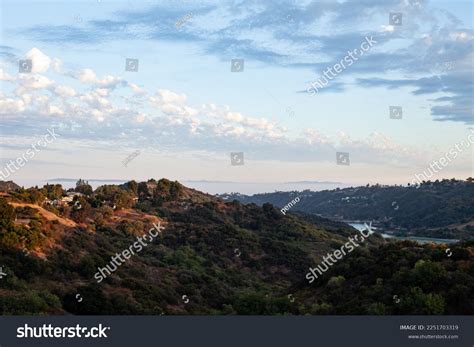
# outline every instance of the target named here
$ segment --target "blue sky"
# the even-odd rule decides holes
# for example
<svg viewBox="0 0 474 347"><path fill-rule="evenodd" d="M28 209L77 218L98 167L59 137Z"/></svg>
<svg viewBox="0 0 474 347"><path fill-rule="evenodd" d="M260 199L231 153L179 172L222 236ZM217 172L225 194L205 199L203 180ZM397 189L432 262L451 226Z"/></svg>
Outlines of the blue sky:
<svg viewBox="0 0 474 347"><path fill-rule="evenodd" d="M407 183L456 144L466 139L473 124L473 33L471 1L269 1L208 2L186 1L8 1L2 0L0 58L0 101L2 166L19 156L49 129L54 128L61 136L8 178L25 184L57 177L115 179L141 179L166 177L171 179L237 182L265 182L265 189L252 185L252 191L271 190L271 183L305 181L326 181L360 184L372 183L399 184ZM349 50L359 49L367 36L377 43L336 76L314 96L307 92L310 83L319 79L325 70L346 57ZM466 178L473 175L473 145L464 149L436 178ZM18 73L19 59L32 59L32 73ZM244 166L231 166L230 152L244 152ZM336 152L349 152L350 166L336 165ZM139 59L138 72L125 71L126 58ZM243 72L231 72L231 59L245 59ZM389 106L402 106L403 119L390 119ZM402 13L402 25L389 25L390 13ZM124 159L138 149L141 153L124 167ZM219 191L233 190L231 183L219 185Z"/></svg>

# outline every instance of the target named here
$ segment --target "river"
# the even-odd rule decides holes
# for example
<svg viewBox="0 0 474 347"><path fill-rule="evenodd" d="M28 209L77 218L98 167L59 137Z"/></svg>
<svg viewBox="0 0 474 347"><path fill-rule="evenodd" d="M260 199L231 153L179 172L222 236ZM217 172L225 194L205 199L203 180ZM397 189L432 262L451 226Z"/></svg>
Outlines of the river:
<svg viewBox="0 0 474 347"><path fill-rule="evenodd" d="M381 232L382 237L400 240L408 240L417 242L421 244L429 243L444 244L449 244L458 242L460 240L452 239L445 239L437 238L423 237L407 236L409 237L396 236ZM361 230L365 230L365 225L362 223L358 223L346 222L350 225L360 231Z"/></svg>

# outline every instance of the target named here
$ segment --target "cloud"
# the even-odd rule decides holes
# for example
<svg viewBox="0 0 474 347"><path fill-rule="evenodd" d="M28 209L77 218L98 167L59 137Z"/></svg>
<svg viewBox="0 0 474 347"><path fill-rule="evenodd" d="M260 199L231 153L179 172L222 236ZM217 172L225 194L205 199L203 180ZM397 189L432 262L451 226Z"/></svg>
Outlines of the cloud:
<svg viewBox="0 0 474 347"><path fill-rule="evenodd" d="M0 114L9 116L7 115L16 114L25 111L26 107L25 102L22 100L10 98L6 97L3 93L0 92Z"/></svg>
<svg viewBox="0 0 474 347"><path fill-rule="evenodd" d="M16 80L18 85L14 93L19 96L29 93L36 90L39 90L51 87L55 82L50 79L42 75L36 74L25 74Z"/></svg>
<svg viewBox="0 0 474 347"><path fill-rule="evenodd" d="M155 95L148 98L151 105L155 106L160 108L162 112L168 115L188 117L192 117L197 115L199 111L192 107L185 105L185 103L187 98L185 94L179 94L169 90L163 89L159 89ZM198 122L196 119L194 122Z"/></svg>
<svg viewBox="0 0 474 347"><path fill-rule="evenodd" d="M249 117L242 114L238 112L231 111L228 106L220 107L214 104L204 104L202 107L201 112L206 115L211 117L220 119L228 121L232 123L236 123L242 126L249 127L253 129L268 130L267 134L272 137L278 137L279 135L275 132L276 128L274 124L268 120L262 117L262 118ZM237 132L241 132L241 130L236 130ZM280 127L279 130L283 130Z"/></svg>
<svg viewBox="0 0 474 347"><path fill-rule="evenodd" d="M109 75L106 76L101 79L97 77L96 73L90 68L87 68L77 72L70 72L66 74L74 78L75 78L81 82L91 84L105 88L109 88L113 89L120 85L124 86L128 84L121 78Z"/></svg>
<svg viewBox="0 0 474 347"><path fill-rule="evenodd" d="M2 122L3 131L7 136L30 135L43 131L45 124L54 124L65 139L94 143L98 146L139 146L173 150L206 151L210 153L240 149L257 159L272 160L277 152L279 160L293 162L334 161L335 152L339 149L351 151L354 161L381 163L387 161L386 152L391 153L390 160L402 163L413 161L417 155L397 145L381 134L373 134L368 139L354 140L345 135L328 136L314 129L308 129L295 137L290 137L285 128L264 116L250 116L226 106L220 106L212 102L201 105L190 105L186 94L159 87L155 94L149 94L145 89L116 76L107 76L100 79L92 69L64 72L51 71L61 76L73 78L79 84L74 88L65 84L58 84L53 79L40 74L26 74L10 82L17 86L9 96L0 93L1 113L7 115ZM148 96L149 106L142 104L141 109L129 107L117 101L116 94L120 95L129 91ZM125 85L127 89L112 88ZM157 108L162 114L156 113Z"/></svg>
<svg viewBox="0 0 474 347"><path fill-rule="evenodd" d="M76 95L77 94L74 88L67 86L63 85L59 85L54 88L54 92L59 96L63 98L72 97Z"/></svg>
<svg viewBox="0 0 474 347"><path fill-rule="evenodd" d="M19 34L26 35L40 41L66 42L70 44L92 44L107 41L150 40L194 43L204 54L215 55L225 61L237 56L281 67L308 70L308 82L313 81L320 76L323 70L337 62L346 55L347 51L358 47L365 36L374 36L378 42L377 46L352 66L344 71L344 76L321 90L322 93L339 93L358 86L357 82L361 75L369 74L374 77L375 84L387 74L424 74L424 82L417 83L418 93L431 94L438 93L426 84L439 74L438 68L447 62L455 64L458 72L473 75L472 57L473 32L447 11L439 9L425 1L418 0L314 1L296 2L292 1L258 2L244 0L239 3L223 2L217 6L213 4L151 4L118 11L106 18L87 21L77 26L37 26L20 30ZM463 105L438 104L432 110L433 119L467 122L470 112L466 99L472 97L469 89L459 90L456 79L444 78L445 89L458 89L451 103L461 100ZM164 112L186 115L195 113L180 106L182 102L170 96L162 95L158 93L148 101L160 105ZM115 88L123 83L122 79L109 76L99 79L91 69L85 69L76 76L81 81L107 88ZM388 25L389 12L403 12L403 26ZM38 60L39 68L50 65L49 58L35 48L30 51ZM412 82L401 83L399 77L379 86L395 89ZM176 31L175 22L192 11L192 19ZM128 85L136 95L144 95L144 91L135 85ZM308 86L301 86L304 92Z"/></svg>
<svg viewBox="0 0 474 347"><path fill-rule="evenodd" d="M97 81L97 77L95 73L92 69L85 69L76 74L77 78L82 82L90 83L94 83Z"/></svg>
<svg viewBox="0 0 474 347"><path fill-rule="evenodd" d="M36 73L43 73L47 71L51 65L52 61L51 58L46 55L37 48L32 48L31 50L26 53L25 57L26 59L30 59L32 62L32 67L31 72Z"/></svg>
<svg viewBox="0 0 474 347"><path fill-rule="evenodd" d="M463 122L467 124L474 124L474 102L472 98L474 94L474 87L470 76L460 72L450 72L445 74L426 78L410 79L384 79L380 78L366 79L358 79L358 83L364 87L378 87L383 86L392 89L404 87L413 87L412 94L416 95L437 94L449 94L448 96L436 97L431 101L444 104L431 107L431 112L435 121L456 121Z"/></svg>
<svg viewBox="0 0 474 347"><path fill-rule="evenodd" d="M391 33L395 31L395 27L392 25L381 25L381 27L380 31L383 32L389 32Z"/></svg>
<svg viewBox="0 0 474 347"><path fill-rule="evenodd" d="M15 57L16 55L13 53L14 49L13 47L2 45L0 45L0 57L4 58L3 59L12 61Z"/></svg>
<svg viewBox="0 0 474 347"><path fill-rule="evenodd" d="M186 102L186 95L182 94L178 94L168 90L160 89L157 93L159 97L159 102L166 104L169 103L182 104Z"/></svg>
<svg viewBox="0 0 474 347"><path fill-rule="evenodd" d="M128 83L129 86L136 95L143 95L147 94L147 91L144 89L133 83L128 82L130 83Z"/></svg>

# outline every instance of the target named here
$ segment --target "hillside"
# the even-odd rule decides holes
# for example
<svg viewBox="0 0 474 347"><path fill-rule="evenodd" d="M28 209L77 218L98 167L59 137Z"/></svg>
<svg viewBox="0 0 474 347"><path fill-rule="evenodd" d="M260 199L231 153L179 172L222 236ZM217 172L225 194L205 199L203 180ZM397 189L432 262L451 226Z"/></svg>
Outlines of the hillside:
<svg viewBox="0 0 474 347"><path fill-rule="evenodd" d="M225 194L220 196L227 201L237 200L243 203L254 203L258 205L270 203L277 207L282 208L298 196L300 201L291 207L291 212L298 211L318 215L337 220L374 220L377 225L389 230L400 230L400 234L460 239L474 239L474 182L471 177L465 181L456 180L428 181L419 186L383 186L379 185L321 191L279 192L248 196L239 194Z"/></svg>
<svg viewBox="0 0 474 347"><path fill-rule="evenodd" d="M0 181L0 192L4 193L17 190L18 189L20 189L20 186L11 181Z"/></svg>
<svg viewBox="0 0 474 347"><path fill-rule="evenodd" d="M422 247L413 243L387 242L375 233L314 282L308 283L308 269L321 263L323 256L341 247L356 230L341 223L314 216L283 214L271 205L244 205L236 201L228 202L183 186L179 183L163 179L137 183L132 181L120 186L101 186L94 191L86 182L80 182L74 191L66 192L58 185L18 190L0 198L0 265L7 274L0 282L0 314L24 314L265 314L451 314L474 313L472 299L474 291L474 243L464 243L451 246L452 256L447 258L444 247L432 245ZM98 271L111 264L111 258L128 249L136 251L109 275L98 282ZM139 236L156 228L157 222L163 229L146 246L133 248ZM395 304L392 298L395 294L403 298L402 305Z"/></svg>

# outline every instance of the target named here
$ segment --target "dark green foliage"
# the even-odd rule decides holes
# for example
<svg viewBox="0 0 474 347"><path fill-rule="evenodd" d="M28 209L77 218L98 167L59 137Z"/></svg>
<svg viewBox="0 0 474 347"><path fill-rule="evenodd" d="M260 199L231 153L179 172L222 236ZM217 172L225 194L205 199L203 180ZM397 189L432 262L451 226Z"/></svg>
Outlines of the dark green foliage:
<svg viewBox="0 0 474 347"><path fill-rule="evenodd" d="M39 188L37 187L34 188L22 189L10 193L13 197L21 201L23 201L29 203L41 203L44 201L45 197Z"/></svg>
<svg viewBox="0 0 474 347"><path fill-rule="evenodd" d="M255 203L259 205L270 203L280 208L286 205L296 197L300 196L300 201L291 208L291 213L298 211L348 220L372 220L377 221L379 225L389 229L401 229L401 236L409 230L419 236L427 236L445 238L472 239L474 228L467 226L457 230L442 228L449 225L466 223L474 220L474 183L472 178L464 181L458 180L427 181L416 187L412 186L384 186L378 185L313 192L308 190L300 192L280 192L261 194L250 196L238 194L226 194L221 196L228 200L236 199L243 203ZM427 230L427 228L441 228L434 230Z"/></svg>
<svg viewBox="0 0 474 347"><path fill-rule="evenodd" d="M355 231L347 225L311 215L290 212L285 216L270 203L259 207L255 204L243 205L235 201L227 203L183 187L179 183L166 180L137 183L132 181L120 186L100 186L92 195L76 198L82 207L70 206L70 216L83 224L64 232L59 226L48 223L29 208L14 209L0 198L0 264L8 269L9 275L0 282L0 314L109 314L113 315L182 314L258 314L262 315L311 314L474 314L474 282L473 241L450 245L452 256L448 258L443 247L405 242L388 242L373 234L368 241L338 262L312 284L304 278L309 269L321 262L323 256L344 244ZM162 232L99 284L94 277L98 269L111 264L111 257L130 247L151 226L140 211L159 217L167 227ZM23 254L22 247L29 249L42 245L44 241L57 242L56 247L45 248L45 258ZM136 195L140 198L132 211L113 211L113 203L125 208ZM30 224L22 226L14 224L15 215L31 219ZM120 219L127 214L136 214L137 219ZM184 305L183 294L191 300Z"/></svg>
<svg viewBox="0 0 474 347"><path fill-rule="evenodd" d="M61 304L58 298L53 294L43 291L31 291L18 294L4 295L0 296L0 314L5 315L21 315L44 314L52 314L60 309Z"/></svg>
<svg viewBox="0 0 474 347"><path fill-rule="evenodd" d="M52 185L48 184L46 186L45 184L41 190L41 191L45 197L46 196L49 200L60 199L64 194L64 190L63 190L61 185L60 184L56 184Z"/></svg>
<svg viewBox="0 0 474 347"><path fill-rule="evenodd" d="M76 186L75 191L81 193L85 195L91 195L93 191L92 186L88 184L88 182L84 180L80 179L76 182Z"/></svg>
<svg viewBox="0 0 474 347"><path fill-rule="evenodd" d="M5 229L11 228L13 220L15 216L15 211L13 207L9 204L8 204L6 200L2 198L0 198L0 228Z"/></svg>
<svg viewBox="0 0 474 347"><path fill-rule="evenodd" d="M36 210L27 206L14 209L12 206L7 203L5 199L0 199L0 245L9 248L20 248L31 249L42 244L48 234L42 227L42 223L36 212ZM21 225L13 225L14 218L20 218L29 219L29 222L27 226Z"/></svg>
<svg viewBox="0 0 474 347"><path fill-rule="evenodd" d="M99 206L105 203L109 204L116 207L118 209L125 208L129 208L133 206L134 193L130 190L118 186L112 185L104 185L97 188L92 197L95 201L94 205Z"/></svg>
<svg viewBox="0 0 474 347"><path fill-rule="evenodd" d="M438 260L438 249L433 249L427 246L421 249L417 244L407 241L394 243L378 247L370 247L368 252L355 251L342 263L338 263L307 288L307 284L298 286L295 292L299 291L306 308L316 314L398 314L411 315L474 314L474 265L473 261L455 260L446 256ZM455 245L455 250L473 250L474 242ZM318 305L322 302L330 304L323 313Z"/></svg>

